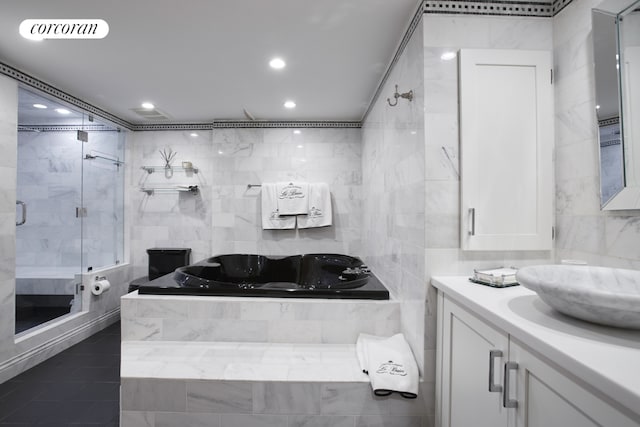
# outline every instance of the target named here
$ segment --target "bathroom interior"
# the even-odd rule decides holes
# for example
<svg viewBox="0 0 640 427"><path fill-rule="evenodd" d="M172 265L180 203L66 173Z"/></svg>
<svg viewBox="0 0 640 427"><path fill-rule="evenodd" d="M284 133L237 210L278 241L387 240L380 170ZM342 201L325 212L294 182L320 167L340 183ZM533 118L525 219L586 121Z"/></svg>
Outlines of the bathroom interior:
<svg viewBox="0 0 640 427"><path fill-rule="evenodd" d="M82 69L54 64L57 54L44 51L47 43L100 50L100 40L36 42L20 38L17 28L22 19L45 17L46 7L33 0L0 19L4 42L0 42L0 160L2 213L0 288L0 383L10 379L118 321L122 322L123 358L120 424L124 426L160 426L168 420L206 420L206 425L370 426L468 426L453 415L455 390L443 378L443 341L452 333L443 326L443 315L497 327L516 341L505 348L527 366L517 347L522 343L592 398L596 409L605 401L609 423L580 408L593 425L640 425L640 390L606 369L599 373L598 362L575 363L556 347L547 347L518 320L507 324L468 301L455 278L467 279L476 269L574 263L640 271L640 207L632 160L631 135L621 139L621 115L627 124L630 112L606 112L594 51L597 39L592 9L624 11L630 46L640 43L637 2L622 0L477 1L405 0L384 10L394 25L388 33L376 32L388 48L378 65L360 71L370 83L352 113L342 109L341 92L299 94L298 114L252 102L250 90L260 91L241 74L232 98L220 95L218 104L236 108L232 113L187 114L186 100L173 109L159 101L151 119L133 111L143 99L114 108L126 89L100 87L94 94L72 83L88 70L112 70L115 80L127 78L126 60L113 71L110 57L98 55ZM543 146L549 162L542 175L543 240L541 244L474 247L468 236L469 217L463 180L475 166L464 155L466 109L462 109L464 78L461 62L475 51L546 52L553 69ZM347 254L362 259L391 295L387 301L144 295L129 292L131 282L148 275L149 248L188 248L190 265L219 254ZM299 361L337 358L337 352L353 348L360 332L382 336L404 334L421 374L419 399L374 398L366 381L333 365L323 374ZM324 182L329 184L334 221L330 227L265 230L261 224L261 184L280 181ZM551 316L547 328L558 327L561 334L603 341L625 353L602 353L630 361L640 353L638 331L599 326ZM276 4L308 18L326 32L345 19L386 2L331 2L324 10L298 8L283 0ZM132 97L149 96L159 86L183 87L183 98L198 97L198 88L189 87L190 65L170 66L171 81L158 81L146 74ZM69 17L99 17L110 23L110 37L117 37L120 21L104 6L69 3L79 11ZM485 114L498 141L508 127L508 115ZM269 83L279 91L298 62L287 57L288 66ZM483 291L503 296L520 290L475 286L476 301L485 301ZM519 199L495 218L532 217L515 209L527 205ZM498 424L520 425L520 410L503 410ZM226 373L184 366L206 361L219 363ZM273 377L259 372L252 359L270 359ZM520 176L507 154L489 153L503 158L508 176ZM94 296L92 286L103 278L110 282L108 291ZM165 169L162 151L176 153L170 170ZM269 51L251 65L268 69ZM129 17L141 20L149 12L132 7ZM303 110L315 98L329 109ZM223 355L243 348L242 359L234 361ZM223 12L243 14L225 3ZM328 80L345 78L331 70ZM588 374L572 365L589 366ZM557 383L544 379L552 391Z"/></svg>

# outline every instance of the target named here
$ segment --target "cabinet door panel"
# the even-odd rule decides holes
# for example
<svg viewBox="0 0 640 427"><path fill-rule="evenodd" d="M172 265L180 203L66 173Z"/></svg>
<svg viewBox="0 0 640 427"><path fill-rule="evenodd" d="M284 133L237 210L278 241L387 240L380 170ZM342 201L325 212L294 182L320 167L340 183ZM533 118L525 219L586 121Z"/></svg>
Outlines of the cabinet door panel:
<svg viewBox="0 0 640 427"><path fill-rule="evenodd" d="M586 416L583 412L561 396L540 379L529 373L526 380L528 383L526 387L527 391L526 421L525 425L532 427L570 426L591 427L595 427L599 425ZM553 407L553 411L549 410Z"/></svg>
<svg viewBox="0 0 640 427"><path fill-rule="evenodd" d="M638 427L640 424L627 417L619 410L574 382L544 362L516 343L512 339L509 345L510 359L518 362L518 372L516 380L518 407L515 422L515 427L614 427Z"/></svg>
<svg viewBox="0 0 640 427"><path fill-rule="evenodd" d="M489 392L489 382L502 385L502 363L507 359L508 339L506 335L496 330L446 299L444 305L443 343L449 343L443 346L442 369L443 374L442 387L443 410L442 415L442 425L448 427L486 426L507 427L507 410L502 407L501 402L502 392ZM493 349L502 351L503 357L497 357L494 362L495 369L494 378L489 378L490 364L490 353Z"/></svg>
<svg viewBox="0 0 640 427"><path fill-rule="evenodd" d="M553 99L550 77L551 65L550 53L545 51L481 50L464 49L460 53L460 106L462 221L461 231L462 247L469 250L551 250L552 196Z"/></svg>

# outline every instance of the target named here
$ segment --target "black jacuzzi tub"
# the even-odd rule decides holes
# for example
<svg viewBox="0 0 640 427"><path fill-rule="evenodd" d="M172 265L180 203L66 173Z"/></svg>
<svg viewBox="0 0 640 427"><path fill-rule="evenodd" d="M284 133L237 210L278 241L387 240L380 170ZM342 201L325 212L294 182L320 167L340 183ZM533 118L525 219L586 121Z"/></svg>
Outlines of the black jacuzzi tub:
<svg viewBox="0 0 640 427"><path fill-rule="evenodd" d="M277 297L354 299L373 299L382 300L389 299L388 291L363 263L359 258L337 254L313 254L286 256L269 256L249 254L227 254L212 257L198 263L176 269L174 273L163 276L140 286L138 290L140 294L198 295L221 296Z"/></svg>

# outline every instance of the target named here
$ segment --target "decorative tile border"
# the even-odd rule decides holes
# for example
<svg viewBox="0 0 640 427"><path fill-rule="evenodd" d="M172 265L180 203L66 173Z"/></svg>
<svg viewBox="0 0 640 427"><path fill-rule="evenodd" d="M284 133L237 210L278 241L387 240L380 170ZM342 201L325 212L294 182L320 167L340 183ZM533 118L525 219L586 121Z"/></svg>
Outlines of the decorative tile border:
<svg viewBox="0 0 640 427"><path fill-rule="evenodd" d="M361 121L233 121L218 121L211 123L169 123L147 124L132 124L132 130L139 131L155 131L196 130L207 130L225 128L361 128Z"/></svg>
<svg viewBox="0 0 640 427"><path fill-rule="evenodd" d="M210 123L169 123L137 124L131 123L79 99L10 66L0 62L0 73L52 96L131 131L141 131L164 130L170 131L181 130L207 130L219 128L361 128L361 121L221 121ZM54 131L87 130L95 131L102 130L112 130L98 126L23 126L19 131Z"/></svg>
<svg viewBox="0 0 640 427"><path fill-rule="evenodd" d="M517 1L504 0L500 1L440 0L424 0L417 9L401 41L370 102L368 107L360 121L224 121L209 123L173 123L139 124L132 123L77 98L42 81L1 62L0 63L0 73L66 102L85 111L107 120L126 129L134 131L165 130L206 130L220 128L360 128L379 97L388 79L424 14L456 14L479 15L553 17L573 1L571 0Z"/></svg>
<svg viewBox="0 0 640 427"><path fill-rule="evenodd" d="M94 106L75 97L44 82L1 62L0 63L0 73L12 78L22 83L37 89L47 94L55 97L81 109L112 122L127 129L131 129L130 123L106 111Z"/></svg>
<svg viewBox="0 0 640 427"><path fill-rule="evenodd" d="M424 11L428 14L456 14L479 15L521 16L540 17L552 17L554 14L554 7L551 0L545 1L479 1L457 0L424 0ZM572 0L564 0L567 4ZM557 3L563 0L556 0Z"/></svg>
<svg viewBox="0 0 640 427"><path fill-rule="evenodd" d="M557 15L560 11L561 11L568 5L573 1L571 0L553 0L553 16Z"/></svg>
<svg viewBox="0 0 640 427"><path fill-rule="evenodd" d="M621 143L621 139L617 138L619 139L615 139L607 141L603 141L600 143L600 147L606 147L616 145L620 145Z"/></svg>
<svg viewBox="0 0 640 427"><path fill-rule="evenodd" d="M599 126L605 126L609 125L618 124L619 122L619 117L614 117L607 119L599 120L598 123Z"/></svg>
<svg viewBox="0 0 640 427"><path fill-rule="evenodd" d="M18 125L18 132L55 132L78 131L78 130L85 131L120 131L117 129L103 125Z"/></svg>
<svg viewBox="0 0 640 427"><path fill-rule="evenodd" d="M19 82L39 90L47 94L104 119L124 128L133 131L166 130L206 130L220 128L361 128L361 121L221 121L210 123L169 123L137 124L129 122L64 92L44 82L1 62L0 63L0 73L12 78ZM108 130L106 129L95 129L84 126L25 126L21 131L37 130L42 131L87 130Z"/></svg>

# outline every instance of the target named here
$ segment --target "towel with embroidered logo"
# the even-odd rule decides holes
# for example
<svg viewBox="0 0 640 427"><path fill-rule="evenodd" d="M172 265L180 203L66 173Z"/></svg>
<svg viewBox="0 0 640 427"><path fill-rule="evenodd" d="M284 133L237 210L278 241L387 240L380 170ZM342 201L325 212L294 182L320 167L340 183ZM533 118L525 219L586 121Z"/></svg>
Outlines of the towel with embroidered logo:
<svg viewBox="0 0 640 427"><path fill-rule="evenodd" d="M413 399L417 397L419 386L419 371L411 349L401 332L388 338L360 333L356 343L356 351L361 368L369 377L374 394L378 396L387 396L394 392L399 393L402 397Z"/></svg>

